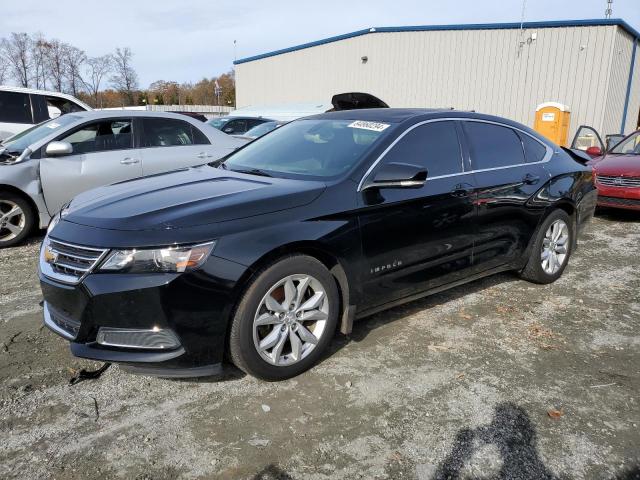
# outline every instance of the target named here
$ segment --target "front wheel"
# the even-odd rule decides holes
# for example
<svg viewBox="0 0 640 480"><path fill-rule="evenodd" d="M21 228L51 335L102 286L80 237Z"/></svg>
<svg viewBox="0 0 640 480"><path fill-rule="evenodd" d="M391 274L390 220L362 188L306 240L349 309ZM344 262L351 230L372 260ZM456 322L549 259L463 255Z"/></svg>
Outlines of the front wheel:
<svg viewBox="0 0 640 480"><path fill-rule="evenodd" d="M564 210L554 210L545 220L538 230L527 265L520 274L522 278L536 283L545 284L554 282L561 276L568 262L574 243L574 234L573 223L570 216Z"/></svg>
<svg viewBox="0 0 640 480"><path fill-rule="evenodd" d="M233 363L248 374L270 381L290 378L303 372L315 364L331 341L337 324L339 301L336 283L329 271L321 262L309 256L293 255L277 261L259 273L243 296L233 318L229 340L230 355Z"/></svg>
<svg viewBox="0 0 640 480"><path fill-rule="evenodd" d="M22 197L11 193L0 192L0 248L8 247L19 244L27 237L33 227L35 221L35 217L31 207L27 201Z"/></svg>

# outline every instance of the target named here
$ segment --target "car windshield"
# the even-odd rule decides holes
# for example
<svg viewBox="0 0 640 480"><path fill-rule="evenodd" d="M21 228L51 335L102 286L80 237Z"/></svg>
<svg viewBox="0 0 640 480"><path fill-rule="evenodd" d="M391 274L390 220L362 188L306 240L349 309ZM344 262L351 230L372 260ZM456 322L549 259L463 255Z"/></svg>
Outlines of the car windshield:
<svg viewBox="0 0 640 480"><path fill-rule="evenodd" d="M252 128L247 131L244 135L248 137L257 138L273 130L279 126L278 122L266 122Z"/></svg>
<svg viewBox="0 0 640 480"><path fill-rule="evenodd" d="M208 121L208 124L215 128L219 130L221 130L226 123L231 119L228 118L219 118Z"/></svg>
<svg viewBox="0 0 640 480"><path fill-rule="evenodd" d="M13 153L20 153L30 145L46 137L52 133L61 130L66 126L77 121L80 117L68 114L55 119L49 120L21 132L9 138L4 140L1 146L8 152Z"/></svg>
<svg viewBox="0 0 640 480"><path fill-rule="evenodd" d="M317 177L324 178L337 176L350 170L383 135L390 125L381 123L347 120L309 119L295 121L281 127L269 134L256 140L230 156L223 164L223 168L254 173L262 172L273 176L286 175Z"/></svg>
<svg viewBox="0 0 640 480"><path fill-rule="evenodd" d="M640 131L637 131L625 140L624 140L614 147L609 153L616 154L640 154Z"/></svg>

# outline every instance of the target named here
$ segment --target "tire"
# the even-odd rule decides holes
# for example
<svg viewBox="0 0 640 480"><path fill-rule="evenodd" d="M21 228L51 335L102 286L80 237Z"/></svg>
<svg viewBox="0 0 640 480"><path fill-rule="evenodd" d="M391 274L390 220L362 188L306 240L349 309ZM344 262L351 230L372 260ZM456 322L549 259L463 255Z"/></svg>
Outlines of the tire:
<svg viewBox="0 0 640 480"><path fill-rule="evenodd" d="M554 210L544 221L537 231L535 240L532 246L527 264L520 274L521 278L539 284L547 284L556 281L562 274L567 265L575 244L575 232L572 218L563 210ZM558 227L561 233L558 237L554 238L558 230L553 230Z"/></svg>
<svg viewBox="0 0 640 480"><path fill-rule="evenodd" d="M19 195L7 192L0 192L0 248L10 247L19 244L29 235L33 228L35 223L35 216L30 204L25 198Z"/></svg>
<svg viewBox="0 0 640 480"><path fill-rule="evenodd" d="M335 331L339 312L339 294L334 278L323 264L314 258L303 255L292 255L280 259L260 271L244 293L233 316L229 339L229 350L231 361L239 368L248 374L267 381L279 381L296 376L312 367L319 359L331 341Z"/></svg>

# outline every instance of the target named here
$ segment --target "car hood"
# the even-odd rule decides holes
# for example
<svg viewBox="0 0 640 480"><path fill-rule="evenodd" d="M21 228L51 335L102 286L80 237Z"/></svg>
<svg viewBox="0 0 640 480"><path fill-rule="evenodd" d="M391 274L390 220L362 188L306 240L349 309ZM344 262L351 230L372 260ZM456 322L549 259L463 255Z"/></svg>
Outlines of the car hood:
<svg viewBox="0 0 640 480"><path fill-rule="evenodd" d="M202 166L133 180L91 190L77 196L63 212L65 221L88 226L116 230L144 230L185 228L239 219L297 207L308 204L318 197L326 187L322 182L264 177L239 173L206 166Z"/></svg>
<svg viewBox="0 0 640 480"><path fill-rule="evenodd" d="M601 175L624 176L640 176L640 155L614 155L608 154L599 161L594 164L594 169L596 173Z"/></svg>

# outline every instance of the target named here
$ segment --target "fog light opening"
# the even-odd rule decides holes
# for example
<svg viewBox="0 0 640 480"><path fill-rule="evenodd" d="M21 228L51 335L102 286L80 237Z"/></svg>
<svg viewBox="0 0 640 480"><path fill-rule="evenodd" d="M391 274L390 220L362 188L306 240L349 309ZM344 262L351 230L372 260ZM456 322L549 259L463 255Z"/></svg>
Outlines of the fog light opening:
<svg viewBox="0 0 640 480"><path fill-rule="evenodd" d="M95 341L100 345L112 347L159 350L168 350L180 347L180 342L174 332L169 329L162 329L155 325L152 329L124 329L108 327L100 327Z"/></svg>

